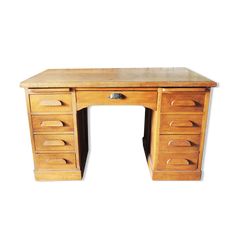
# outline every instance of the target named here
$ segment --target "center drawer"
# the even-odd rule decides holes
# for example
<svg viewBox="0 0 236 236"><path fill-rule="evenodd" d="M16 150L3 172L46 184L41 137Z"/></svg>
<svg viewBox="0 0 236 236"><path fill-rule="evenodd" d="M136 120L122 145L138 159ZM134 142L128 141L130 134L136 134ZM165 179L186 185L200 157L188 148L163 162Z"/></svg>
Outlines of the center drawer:
<svg viewBox="0 0 236 236"><path fill-rule="evenodd" d="M158 108L156 107L157 101L157 91L115 91L109 90L111 91L77 91L76 93L77 101L77 105L79 109L92 105L141 105L149 108L155 110Z"/></svg>
<svg viewBox="0 0 236 236"><path fill-rule="evenodd" d="M34 135L35 145L35 150L38 151L73 151L74 149L74 135L66 134L55 135L47 134L48 135L42 134L36 134L38 135Z"/></svg>

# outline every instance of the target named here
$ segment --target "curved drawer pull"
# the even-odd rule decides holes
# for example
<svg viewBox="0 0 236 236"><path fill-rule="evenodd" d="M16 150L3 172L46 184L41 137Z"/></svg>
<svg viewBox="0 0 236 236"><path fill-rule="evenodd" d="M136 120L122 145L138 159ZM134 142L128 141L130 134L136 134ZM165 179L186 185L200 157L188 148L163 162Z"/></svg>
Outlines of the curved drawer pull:
<svg viewBox="0 0 236 236"><path fill-rule="evenodd" d="M170 140L168 144L168 146L181 147L191 147L192 145L190 141L186 140Z"/></svg>
<svg viewBox="0 0 236 236"><path fill-rule="evenodd" d="M108 98L111 99L124 99L125 97L126 96L121 93L113 93L111 94L110 94Z"/></svg>
<svg viewBox="0 0 236 236"><path fill-rule="evenodd" d="M188 165L191 163L186 159L168 159L167 162L168 165Z"/></svg>
<svg viewBox="0 0 236 236"><path fill-rule="evenodd" d="M64 140L46 140L43 142L43 146L65 146L66 144Z"/></svg>
<svg viewBox="0 0 236 236"><path fill-rule="evenodd" d="M169 125L169 126L174 127L193 127L193 125L194 125L192 121L188 120L184 121L171 121Z"/></svg>
<svg viewBox="0 0 236 236"><path fill-rule="evenodd" d="M43 106L62 106L62 102L59 100L42 100L41 102L40 100L40 105Z"/></svg>
<svg viewBox="0 0 236 236"><path fill-rule="evenodd" d="M192 107L196 106L196 102L192 100L174 100L171 102L171 106L180 107Z"/></svg>
<svg viewBox="0 0 236 236"><path fill-rule="evenodd" d="M64 125L62 121L58 120L59 121L55 120L56 121L51 120L53 121L42 121L40 125L42 127L63 127Z"/></svg>
<svg viewBox="0 0 236 236"><path fill-rule="evenodd" d="M49 164L63 164L61 165L67 164L67 163L66 159L60 158L62 159L57 158L59 159L46 159L46 162Z"/></svg>

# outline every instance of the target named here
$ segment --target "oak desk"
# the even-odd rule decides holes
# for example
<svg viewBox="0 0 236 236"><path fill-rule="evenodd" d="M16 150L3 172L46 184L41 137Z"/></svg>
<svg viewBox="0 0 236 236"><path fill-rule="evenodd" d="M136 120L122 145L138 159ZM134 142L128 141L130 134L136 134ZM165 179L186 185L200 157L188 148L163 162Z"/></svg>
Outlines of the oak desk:
<svg viewBox="0 0 236 236"><path fill-rule="evenodd" d="M34 173L37 180L81 180L88 150L87 108L91 105L140 105L145 107L145 119L143 145L151 175L153 180L199 180L201 176L201 168L210 92L210 88L216 86L216 83L186 68L122 68L118 69L50 69L22 82L21 87L25 88L35 169Z"/></svg>

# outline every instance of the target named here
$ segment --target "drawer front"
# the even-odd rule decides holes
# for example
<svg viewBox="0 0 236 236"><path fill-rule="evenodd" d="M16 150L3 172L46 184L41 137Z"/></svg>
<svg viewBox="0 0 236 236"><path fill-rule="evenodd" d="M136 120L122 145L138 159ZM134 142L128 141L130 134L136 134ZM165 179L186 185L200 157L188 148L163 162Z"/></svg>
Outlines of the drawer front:
<svg viewBox="0 0 236 236"><path fill-rule="evenodd" d="M44 94L40 94L38 95L30 95L30 100L31 112L68 112L72 111L72 99L70 94L54 94L48 95L50 94L42 95Z"/></svg>
<svg viewBox="0 0 236 236"><path fill-rule="evenodd" d="M47 131L66 132L73 131L73 119L72 115L33 115L32 118L32 123L33 131L37 131L38 132L43 131Z"/></svg>
<svg viewBox="0 0 236 236"><path fill-rule="evenodd" d="M62 170L75 169L76 167L76 163L75 154L66 154L58 153L56 154L36 154L35 157L35 169L51 169Z"/></svg>
<svg viewBox="0 0 236 236"><path fill-rule="evenodd" d="M161 112L203 112L205 93L205 92L181 92L176 93L163 93L162 98L162 105Z"/></svg>
<svg viewBox="0 0 236 236"><path fill-rule="evenodd" d="M91 105L140 105L156 110L157 98L157 91L77 91L76 94L78 107L79 109Z"/></svg>
<svg viewBox="0 0 236 236"><path fill-rule="evenodd" d="M196 170L198 166L198 160L199 156L198 152L194 152L196 153L160 153L158 157L157 168L157 169L162 170Z"/></svg>
<svg viewBox="0 0 236 236"><path fill-rule="evenodd" d="M34 135L35 145L36 152L37 151L70 151L74 150L74 136L69 134L63 135L46 135L36 134L38 135Z"/></svg>
<svg viewBox="0 0 236 236"><path fill-rule="evenodd" d="M179 134L183 133L190 134L200 134L201 130L202 120L202 115L178 115L162 114L161 117L161 121L160 132L163 134L174 133Z"/></svg>
<svg viewBox="0 0 236 236"><path fill-rule="evenodd" d="M160 135L160 151L163 152L195 152L199 151L200 139L200 135Z"/></svg>

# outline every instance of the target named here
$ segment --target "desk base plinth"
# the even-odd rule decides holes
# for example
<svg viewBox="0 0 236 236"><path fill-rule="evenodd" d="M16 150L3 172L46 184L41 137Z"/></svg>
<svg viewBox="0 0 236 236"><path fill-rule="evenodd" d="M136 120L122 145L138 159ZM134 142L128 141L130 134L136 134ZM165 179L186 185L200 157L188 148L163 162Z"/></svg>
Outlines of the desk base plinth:
<svg viewBox="0 0 236 236"><path fill-rule="evenodd" d="M148 159L148 164L152 180L201 180L202 172L203 171L177 171L155 170L155 172L152 168L151 163Z"/></svg>
<svg viewBox="0 0 236 236"><path fill-rule="evenodd" d="M54 181L71 180L80 180L82 179L82 175L80 170L64 171L53 171L55 170L40 171L34 170L35 178L38 181Z"/></svg>

